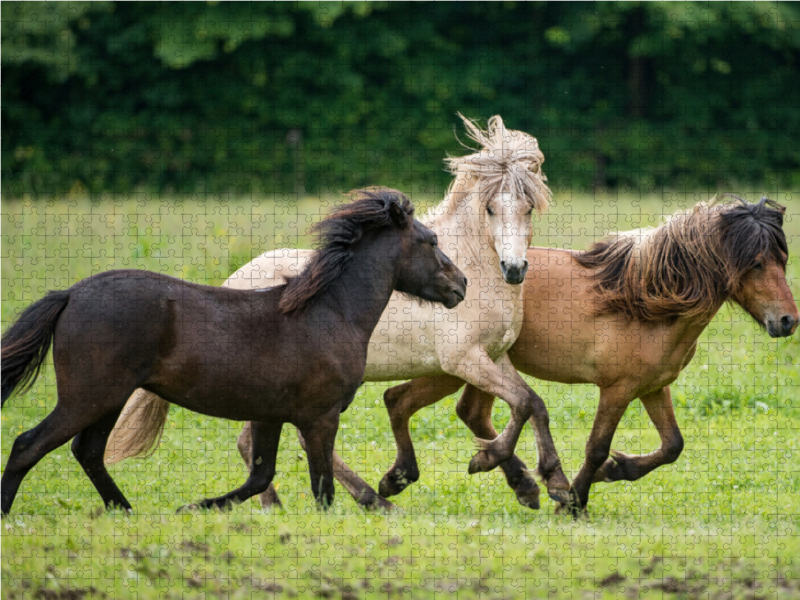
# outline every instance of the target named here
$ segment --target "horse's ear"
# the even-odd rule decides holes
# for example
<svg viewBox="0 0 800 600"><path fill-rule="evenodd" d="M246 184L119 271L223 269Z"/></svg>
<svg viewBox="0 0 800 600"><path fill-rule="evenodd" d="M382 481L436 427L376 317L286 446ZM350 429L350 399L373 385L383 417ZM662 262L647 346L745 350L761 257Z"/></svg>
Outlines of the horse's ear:
<svg viewBox="0 0 800 600"><path fill-rule="evenodd" d="M389 214L393 222L398 228L403 229L410 227L413 218L404 205L409 203L407 199L404 198L405 202L403 202L398 198L392 198L389 205Z"/></svg>

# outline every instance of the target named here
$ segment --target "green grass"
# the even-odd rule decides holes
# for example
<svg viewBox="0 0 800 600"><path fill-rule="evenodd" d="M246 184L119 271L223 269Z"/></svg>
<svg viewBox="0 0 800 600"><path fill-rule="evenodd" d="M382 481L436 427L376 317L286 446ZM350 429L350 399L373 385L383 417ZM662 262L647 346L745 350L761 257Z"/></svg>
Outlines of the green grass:
<svg viewBox="0 0 800 600"><path fill-rule="evenodd" d="M240 425L173 408L162 444L152 458L124 461L110 471L135 508L135 515L102 514L100 498L65 445L48 456L26 478L3 530L2 595L9 598L141 597L248 597L253 594L303 598L423 598L456 594L460 598L650 598L655 597L800 598L800 336L773 341L736 309L724 308L700 340L697 356L672 389L687 449L678 461L637 482L595 485L588 518L577 523L556 514L546 497L539 513L520 507L499 472L469 476L465 469L474 450L470 434L455 416L456 395L418 414L412 423L422 480L394 499L403 511L396 514L363 514L340 487L330 512L318 513L311 497L305 461L292 429L285 427L276 480L286 508L268 513L252 500L225 514L173 515L177 507L239 486L246 474L234 445ZM2 321L5 329L18 310L53 288L64 288L89 275L112 268L145 268L216 285L253 256L277 246L309 245L306 229L333 199L306 198L299 203L231 198L160 200L144 197L94 202L79 198L50 203L8 202L2 206ZM664 196L562 197L536 225L535 245L582 247L608 231L656 224L652 216L688 207L701 198ZM367 384L344 415L336 446L348 462L374 486L394 459L394 445L381 397L386 384ZM529 380L548 404L555 441L568 476L578 470L598 400L595 387L567 386ZM49 364L30 393L11 399L2 414L2 460L5 465L13 438L37 424L56 403L55 377ZM638 401L627 410L613 448L639 454L654 450L659 438ZM796 195L775 196L790 207L786 227L793 258L800 252L800 220ZM531 467L536 462L533 432L526 428L518 452ZM800 298L797 259L788 264L792 290ZM502 425L509 415L501 402L494 417Z"/></svg>

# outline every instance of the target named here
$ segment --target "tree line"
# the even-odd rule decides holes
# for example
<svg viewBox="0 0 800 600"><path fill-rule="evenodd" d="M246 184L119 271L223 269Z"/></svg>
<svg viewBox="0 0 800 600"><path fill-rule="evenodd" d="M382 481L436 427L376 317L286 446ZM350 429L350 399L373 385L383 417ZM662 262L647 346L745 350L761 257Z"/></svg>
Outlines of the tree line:
<svg viewBox="0 0 800 600"><path fill-rule="evenodd" d="M800 5L789 3L524 3L268 2L218 3L2 2L2 191L7 197L53 195L81 188L91 193L171 192L316 193L379 183L413 190L438 190L450 180L443 170L443 156L459 153L457 111L481 120L500 113L509 127L536 135L546 156L545 171L556 189L697 189L757 185L772 188L800 185L800 68Z"/></svg>

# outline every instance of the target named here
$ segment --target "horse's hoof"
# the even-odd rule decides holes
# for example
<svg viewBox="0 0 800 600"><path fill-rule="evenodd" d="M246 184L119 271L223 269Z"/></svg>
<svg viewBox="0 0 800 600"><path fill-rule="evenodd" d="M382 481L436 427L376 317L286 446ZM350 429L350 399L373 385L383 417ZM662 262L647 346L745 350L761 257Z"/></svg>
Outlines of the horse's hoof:
<svg viewBox="0 0 800 600"><path fill-rule="evenodd" d="M487 472L493 469L492 461L488 452L483 450L475 454L471 460L468 467L468 473L471 475L481 472Z"/></svg>
<svg viewBox="0 0 800 600"><path fill-rule="evenodd" d="M568 514L573 517L573 519L577 521L581 515L588 516L588 510L582 505L574 488L570 488L568 495L568 500L565 502L559 502L555 510L555 514Z"/></svg>
<svg viewBox="0 0 800 600"><path fill-rule="evenodd" d="M526 479L514 490L518 501L521 505L534 510L539 510L541 506L540 503L540 492L539 487L532 479Z"/></svg>
<svg viewBox="0 0 800 600"><path fill-rule="evenodd" d="M397 506L379 495L374 495L372 496L363 498L359 503L366 511L381 511L392 512L397 510Z"/></svg>
<svg viewBox="0 0 800 600"><path fill-rule="evenodd" d="M572 503L571 493L569 489L557 488L548 488L548 496L554 501L562 505L568 505Z"/></svg>
<svg viewBox="0 0 800 600"><path fill-rule="evenodd" d="M510 457L498 456L495 450L484 449L476 453L471 460L469 464L468 471L470 475L480 472L488 472L493 470Z"/></svg>
<svg viewBox="0 0 800 600"><path fill-rule="evenodd" d="M410 485L418 480L420 474L414 474L404 470L396 469L392 469L385 474L379 484L379 493L382 498L388 498L399 494L403 491Z"/></svg>

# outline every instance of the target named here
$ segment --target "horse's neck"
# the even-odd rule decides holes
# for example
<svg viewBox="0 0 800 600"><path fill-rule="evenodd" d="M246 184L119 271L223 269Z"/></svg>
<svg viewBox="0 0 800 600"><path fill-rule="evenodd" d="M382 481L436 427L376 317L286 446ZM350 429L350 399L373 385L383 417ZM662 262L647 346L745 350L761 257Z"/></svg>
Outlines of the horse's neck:
<svg viewBox="0 0 800 600"><path fill-rule="evenodd" d="M378 322L393 292L393 275L391 271L392 264L380 252L386 247L379 244L362 244L354 252L354 256L349 260L342 273L324 294L325 298L320 303L338 312L348 324L360 330L369 338Z"/></svg>
<svg viewBox="0 0 800 600"><path fill-rule="evenodd" d="M721 308L725 301L723 298L709 315L687 318L678 318L677 322L673 325L674 333L671 337L671 345L673 349L682 348L693 351L699 338L714 318ZM686 366L685 363L682 368Z"/></svg>

